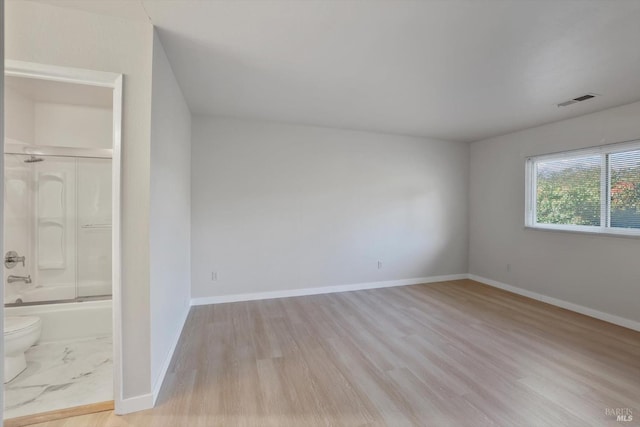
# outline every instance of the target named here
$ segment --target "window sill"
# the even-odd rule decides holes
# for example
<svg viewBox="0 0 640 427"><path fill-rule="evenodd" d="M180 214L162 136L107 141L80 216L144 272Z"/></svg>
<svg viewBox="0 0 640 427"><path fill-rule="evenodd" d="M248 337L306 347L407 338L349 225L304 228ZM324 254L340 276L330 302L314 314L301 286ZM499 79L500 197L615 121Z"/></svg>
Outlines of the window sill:
<svg viewBox="0 0 640 427"><path fill-rule="evenodd" d="M605 229L604 231L600 228L593 230L586 228L571 228L536 225L537 226L526 225L524 230L530 230L552 232L561 232L566 233L587 235L596 236L616 237L637 239L640 238L640 230L636 229L631 230L617 229Z"/></svg>

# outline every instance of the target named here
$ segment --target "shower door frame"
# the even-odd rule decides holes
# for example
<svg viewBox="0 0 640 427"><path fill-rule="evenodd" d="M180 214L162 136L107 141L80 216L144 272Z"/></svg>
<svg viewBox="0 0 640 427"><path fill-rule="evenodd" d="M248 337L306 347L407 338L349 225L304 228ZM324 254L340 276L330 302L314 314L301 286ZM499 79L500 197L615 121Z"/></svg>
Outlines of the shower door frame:
<svg viewBox="0 0 640 427"><path fill-rule="evenodd" d="M112 108L113 120L112 173L112 281L113 377L115 413L127 413L124 403L122 381L123 376L122 355L122 346L121 247L121 153L123 74L26 62L6 59L4 66L4 75L102 87L113 89L113 104ZM4 283L2 283L0 313L4 319Z"/></svg>

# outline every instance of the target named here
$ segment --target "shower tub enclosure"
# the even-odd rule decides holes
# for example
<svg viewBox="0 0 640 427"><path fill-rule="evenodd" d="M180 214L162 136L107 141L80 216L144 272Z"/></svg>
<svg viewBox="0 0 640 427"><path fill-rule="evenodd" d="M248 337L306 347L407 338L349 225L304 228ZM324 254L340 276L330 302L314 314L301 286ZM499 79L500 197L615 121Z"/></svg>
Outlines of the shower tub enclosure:
<svg viewBox="0 0 640 427"><path fill-rule="evenodd" d="M110 298L112 293L111 276L111 160L105 150L51 147L41 148L28 147L17 144L5 144L5 251L5 259L7 279L5 283L5 307L33 304L71 302ZM23 151L39 154L14 154Z"/></svg>

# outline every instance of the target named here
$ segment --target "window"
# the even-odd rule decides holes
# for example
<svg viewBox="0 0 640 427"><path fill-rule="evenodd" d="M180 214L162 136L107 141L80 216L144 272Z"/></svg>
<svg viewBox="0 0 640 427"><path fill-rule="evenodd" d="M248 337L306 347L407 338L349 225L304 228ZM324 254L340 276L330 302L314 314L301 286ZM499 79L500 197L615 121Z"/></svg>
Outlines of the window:
<svg viewBox="0 0 640 427"><path fill-rule="evenodd" d="M582 150L532 157L527 159L527 175L526 226L540 228L601 233L640 235L640 140L630 143L608 145Z"/></svg>

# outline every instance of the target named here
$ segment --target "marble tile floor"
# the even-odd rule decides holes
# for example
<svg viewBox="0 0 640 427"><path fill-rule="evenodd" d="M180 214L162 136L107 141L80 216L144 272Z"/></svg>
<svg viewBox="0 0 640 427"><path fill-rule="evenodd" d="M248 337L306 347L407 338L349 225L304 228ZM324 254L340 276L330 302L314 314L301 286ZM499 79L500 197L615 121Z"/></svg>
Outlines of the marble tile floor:
<svg viewBox="0 0 640 427"><path fill-rule="evenodd" d="M111 400L113 396L112 340L110 336L39 344L32 347L26 352L27 368L13 380L5 385L5 403L4 418L6 419L66 408Z"/></svg>

